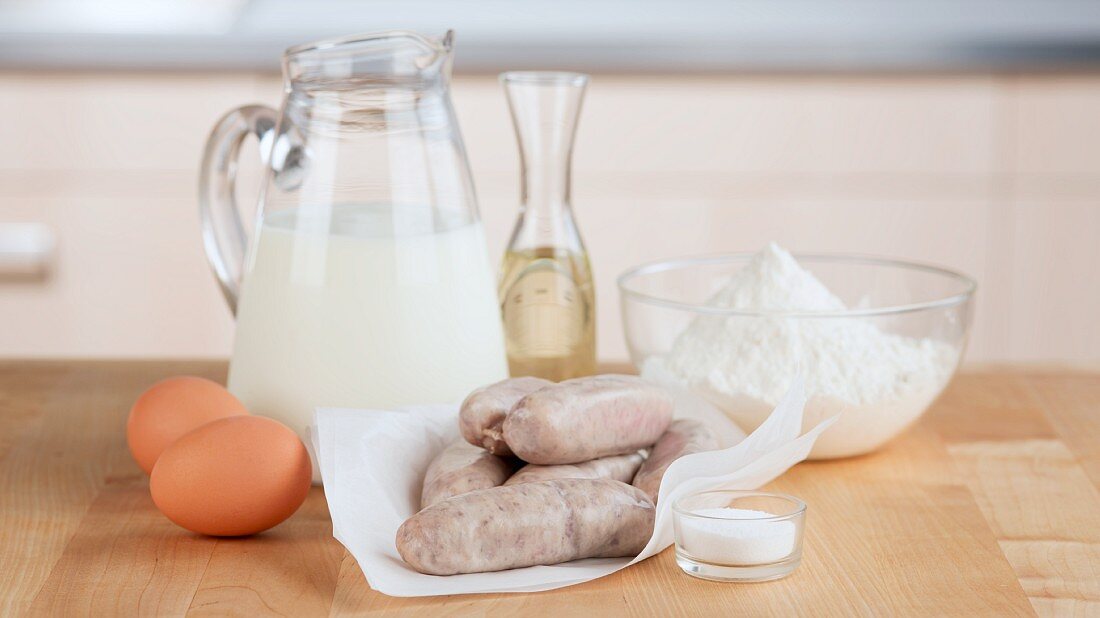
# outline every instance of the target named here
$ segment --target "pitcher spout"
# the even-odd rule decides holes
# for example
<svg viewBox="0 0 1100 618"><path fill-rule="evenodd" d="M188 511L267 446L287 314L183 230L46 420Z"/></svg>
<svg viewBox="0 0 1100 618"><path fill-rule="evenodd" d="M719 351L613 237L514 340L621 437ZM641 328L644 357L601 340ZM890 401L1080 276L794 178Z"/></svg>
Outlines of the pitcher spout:
<svg viewBox="0 0 1100 618"><path fill-rule="evenodd" d="M454 39L453 29L440 36L427 36L412 31L396 30L360 34L319 41L291 47L284 53L284 74L290 83L330 78L365 77L380 81L391 80L429 79L439 74L449 75Z"/></svg>

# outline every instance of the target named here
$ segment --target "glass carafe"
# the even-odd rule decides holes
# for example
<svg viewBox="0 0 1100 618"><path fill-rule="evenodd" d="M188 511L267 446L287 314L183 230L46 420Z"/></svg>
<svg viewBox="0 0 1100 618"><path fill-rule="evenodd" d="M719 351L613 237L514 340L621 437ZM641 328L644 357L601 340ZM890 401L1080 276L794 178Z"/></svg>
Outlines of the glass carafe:
<svg viewBox="0 0 1100 618"><path fill-rule="evenodd" d="M531 375L557 381L595 373L595 300L592 274L588 255L573 216L571 201L571 163L573 143L588 77L574 72L509 72L501 75L517 136L522 171L520 213L502 263L499 292L510 372L514 376Z"/></svg>
<svg viewBox="0 0 1100 618"><path fill-rule="evenodd" d="M475 387L507 377L507 365L495 290L464 147L450 100L451 32L436 40L410 32L387 32L289 48L283 59L285 86L282 110L250 105L229 112L214 129L207 144L201 178L201 209L206 252L238 322L227 387L253 412L281 420L304 437L316 406L387 408L415 403L457 402ZM237 154L243 139L251 134L259 139L266 168L251 240L233 197Z"/></svg>

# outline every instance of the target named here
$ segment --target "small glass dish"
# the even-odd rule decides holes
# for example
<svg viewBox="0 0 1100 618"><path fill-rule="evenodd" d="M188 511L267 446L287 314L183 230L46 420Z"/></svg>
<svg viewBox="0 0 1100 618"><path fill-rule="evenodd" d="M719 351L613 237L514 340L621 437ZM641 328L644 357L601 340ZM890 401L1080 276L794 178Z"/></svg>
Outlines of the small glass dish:
<svg viewBox="0 0 1100 618"><path fill-rule="evenodd" d="M760 582L782 578L793 572L801 560L806 504L793 496L755 491L713 490L689 494L678 499L672 504L675 535L676 561L685 573L702 579L730 582Z"/></svg>

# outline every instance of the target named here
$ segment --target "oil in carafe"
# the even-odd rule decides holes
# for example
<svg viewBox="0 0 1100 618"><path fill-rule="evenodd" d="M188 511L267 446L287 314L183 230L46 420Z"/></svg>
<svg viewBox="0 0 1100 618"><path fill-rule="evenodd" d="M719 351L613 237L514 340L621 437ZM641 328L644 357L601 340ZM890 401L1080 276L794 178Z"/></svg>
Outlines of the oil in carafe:
<svg viewBox="0 0 1100 618"><path fill-rule="evenodd" d="M502 267L500 294L510 374L514 376L533 375L556 381L595 373L595 304L593 284L586 254L550 247L542 247L530 250L506 252Z"/></svg>
<svg viewBox="0 0 1100 618"><path fill-rule="evenodd" d="M588 76L580 74L557 72L510 72L501 75L518 141L522 169L520 214L504 257L499 280L499 292L509 369L512 376L534 376L556 381L592 374L596 372L595 319L595 293L588 255L573 217L570 192L572 146Z"/></svg>

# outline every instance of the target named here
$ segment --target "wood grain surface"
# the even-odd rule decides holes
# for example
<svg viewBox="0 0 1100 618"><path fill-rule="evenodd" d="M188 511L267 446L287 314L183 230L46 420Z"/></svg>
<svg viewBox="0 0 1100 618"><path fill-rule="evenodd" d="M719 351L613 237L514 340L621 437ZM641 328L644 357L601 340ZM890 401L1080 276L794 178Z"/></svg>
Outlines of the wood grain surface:
<svg viewBox="0 0 1100 618"><path fill-rule="evenodd" d="M322 489L315 488L303 508L283 525L248 539L208 539L180 530L157 512L148 495L147 479L127 454L123 426L130 404L147 385L168 375L191 374L224 380L224 362L0 362L0 615L334 615L375 613L389 615L874 615L987 615L1100 616L1100 373L1071 369L996 367L962 373L918 425L879 453L843 461L802 463L768 487L800 496L809 504L803 564L790 578L763 584L722 584L696 580L680 573L670 551L603 579L556 591L535 594L477 595L407 599L389 597L370 590L354 559L334 540Z"/></svg>

